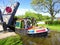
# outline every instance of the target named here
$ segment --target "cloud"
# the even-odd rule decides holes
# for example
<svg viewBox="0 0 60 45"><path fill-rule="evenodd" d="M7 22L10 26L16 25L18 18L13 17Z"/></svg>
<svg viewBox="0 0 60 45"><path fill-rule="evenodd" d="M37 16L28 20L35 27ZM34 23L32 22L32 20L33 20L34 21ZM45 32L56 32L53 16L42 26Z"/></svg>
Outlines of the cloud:
<svg viewBox="0 0 60 45"><path fill-rule="evenodd" d="M45 16L50 16L50 14L49 13L45 13L41 12L40 14L44 15Z"/></svg>
<svg viewBox="0 0 60 45"><path fill-rule="evenodd" d="M56 16L56 17L60 17L60 13L59 12Z"/></svg>
<svg viewBox="0 0 60 45"><path fill-rule="evenodd" d="M16 13L16 15L24 15L27 10L28 12L28 9L18 9Z"/></svg>
<svg viewBox="0 0 60 45"><path fill-rule="evenodd" d="M18 9L16 13L16 17L18 15L26 15L24 14L28 11L38 13L36 12L32 9Z"/></svg>
<svg viewBox="0 0 60 45"><path fill-rule="evenodd" d="M28 11L36 13L37 13L39 12L37 12L32 9L24 9L20 8L22 9L19 8L16 13L15 15L17 16L20 15L26 15L24 14ZM50 16L50 14L48 13L44 13L40 12L40 14L45 15L43 16L48 16L46 15ZM1 6L0 8L2 11L3 13L3 10L6 8L4 7L2 8ZM60 14L59 16L60 12L59 14L56 15L56 17L60 17Z"/></svg>
<svg viewBox="0 0 60 45"><path fill-rule="evenodd" d="M18 9L16 13L16 16L21 15L26 15L24 14L28 11L36 13L39 13L37 12L32 9ZM49 15L50 17L49 13L44 13L40 12L40 14L45 15Z"/></svg>
<svg viewBox="0 0 60 45"><path fill-rule="evenodd" d="M6 7L0 6L1 11L3 12L5 8Z"/></svg>
<svg viewBox="0 0 60 45"><path fill-rule="evenodd" d="M18 15L26 15L24 14L28 11L36 13L38 13L32 9L21 9L19 8L16 13L15 15L17 16ZM0 7L1 11L3 12L5 8L6 7L1 8L3 7Z"/></svg>

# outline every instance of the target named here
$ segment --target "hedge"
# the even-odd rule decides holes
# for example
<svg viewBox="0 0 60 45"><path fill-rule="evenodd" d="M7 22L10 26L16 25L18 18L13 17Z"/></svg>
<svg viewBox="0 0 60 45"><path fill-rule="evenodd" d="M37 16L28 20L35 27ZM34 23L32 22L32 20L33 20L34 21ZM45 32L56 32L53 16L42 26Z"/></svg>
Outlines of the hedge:
<svg viewBox="0 0 60 45"><path fill-rule="evenodd" d="M60 20L56 20L58 21L53 21L53 24L52 21L45 21L45 24L50 24L59 25L60 24Z"/></svg>

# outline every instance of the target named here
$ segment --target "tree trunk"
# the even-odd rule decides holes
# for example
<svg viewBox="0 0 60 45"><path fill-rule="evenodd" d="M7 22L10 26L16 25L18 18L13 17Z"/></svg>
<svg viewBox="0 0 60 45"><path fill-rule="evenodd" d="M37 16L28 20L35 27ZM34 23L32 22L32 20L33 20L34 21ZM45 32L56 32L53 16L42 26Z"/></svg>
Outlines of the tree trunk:
<svg viewBox="0 0 60 45"><path fill-rule="evenodd" d="M51 21L53 24L54 18L55 16L51 15Z"/></svg>

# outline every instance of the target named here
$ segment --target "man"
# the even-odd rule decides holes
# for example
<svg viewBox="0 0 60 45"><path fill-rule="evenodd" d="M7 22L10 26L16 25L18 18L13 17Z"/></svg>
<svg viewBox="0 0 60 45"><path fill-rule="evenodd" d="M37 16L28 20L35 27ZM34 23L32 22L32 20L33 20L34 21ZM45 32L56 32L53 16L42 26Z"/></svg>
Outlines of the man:
<svg viewBox="0 0 60 45"><path fill-rule="evenodd" d="M31 21L32 22L32 26L36 24L36 19L33 17Z"/></svg>

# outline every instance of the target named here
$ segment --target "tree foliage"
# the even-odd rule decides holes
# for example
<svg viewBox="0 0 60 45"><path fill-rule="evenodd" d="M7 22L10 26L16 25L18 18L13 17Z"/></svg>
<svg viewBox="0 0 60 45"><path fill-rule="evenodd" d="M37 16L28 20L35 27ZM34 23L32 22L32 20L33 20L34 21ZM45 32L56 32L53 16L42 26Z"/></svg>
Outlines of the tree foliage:
<svg viewBox="0 0 60 45"><path fill-rule="evenodd" d="M42 14L38 14L33 12L27 12L25 13L25 17L33 18L31 17L33 17L38 21L47 20L51 18L48 16L43 16Z"/></svg>
<svg viewBox="0 0 60 45"><path fill-rule="evenodd" d="M17 17L18 19L23 18L31 18L29 19L34 18L38 21L47 20L51 19L50 18L49 16L44 16L41 14L36 13L32 12L29 12L29 11L24 14L26 15L19 15L14 17Z"/></svg>
<svg viewBox="0 0 60 45"><path fill-rule="evenodd" d="M26 12L25 15L25 17L33 17L38 18L36 15L36 13L30 12Z"/></svg>
<svg viewBox="0 0 60 45"><path fill-rule="evenodd" d="M41 11L43 12L47 12L51 15L51 19L53 22L55 15L57 15L60 11L60 0L32 0L31 4L32 4L33 9L39 12Z"/></svg>

